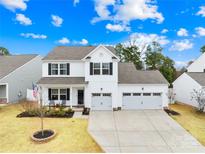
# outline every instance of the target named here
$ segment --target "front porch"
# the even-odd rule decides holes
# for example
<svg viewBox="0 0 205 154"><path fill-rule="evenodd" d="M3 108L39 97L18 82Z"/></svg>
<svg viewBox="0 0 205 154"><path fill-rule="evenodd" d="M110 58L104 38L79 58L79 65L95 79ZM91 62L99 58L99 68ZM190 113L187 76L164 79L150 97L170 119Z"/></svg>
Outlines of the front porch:
<svg viewBox="0 0 205 154"><path fill-rule="evenodd" d="M63 106L78 109L82 109L84 106L85 99L84 94L84 86L74 85L70 86L64 85L60 86L50 85L51 86L43 87L42 88L42 100L44 105L47 106L54 107L59 106Z"/></svg>
<svg viewBox="0 0 205 154"><path fill-rule="evenodd" d="M0 82L0 104L4 104L8 102L8 89L7 91L8 87L7 84L1 84Z"/></svg>

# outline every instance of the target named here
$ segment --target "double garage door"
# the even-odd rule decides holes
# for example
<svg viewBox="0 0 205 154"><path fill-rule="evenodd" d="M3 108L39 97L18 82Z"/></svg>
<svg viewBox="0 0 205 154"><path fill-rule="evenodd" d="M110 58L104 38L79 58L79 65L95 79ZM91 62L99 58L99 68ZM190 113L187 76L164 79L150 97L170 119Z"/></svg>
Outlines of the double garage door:
<svg viewBox="0 0 205 154"><path fill-rule="evenodd" d="M131 109L129 110L138 109L161 109L162 107L162 98L161 93L123 93L122 104L122 109Z"/></svg>
<svg viewBox="0 0 205 154"><path fill-rule="evenodd" d="M112 110L112 97L111 93L92 93L92 102L91 109L94 110Z"/></svg>

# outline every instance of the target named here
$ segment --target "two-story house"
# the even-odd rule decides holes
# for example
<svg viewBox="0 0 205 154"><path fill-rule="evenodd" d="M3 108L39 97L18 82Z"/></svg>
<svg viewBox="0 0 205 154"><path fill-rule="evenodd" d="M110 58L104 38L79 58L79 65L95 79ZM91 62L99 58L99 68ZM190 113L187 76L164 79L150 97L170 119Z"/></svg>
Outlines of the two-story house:
<svg viewBox="0 0 205 154"><path fill-rule="evenodd" d="M173 90L176 95L175 97L176 101L178 101L182 103L197 107L198 105L196 101L191 98L194 89L197 90L202 88L205 87L205 53L204 53L197 59L187 68L187 72L184 73L176 79L173 83Z"/></svg>
<svg viewBox="0 0 205 154"><path fill-rule="evenodd" d="M69 47L61 46L57 47L46 56L43 58L42 73L43 76L38 83L42 88L42 97L44 105L48 105L51 103L63 103L69 106L82 106L96 110L111 110L115 108L130 109L161 109L169 104L167 95L168 91L168 83L159 71L142 71L136 70L134 65L131 63L121 63L113 47L107 47L100 45L96 47L92 46L80 47Z"/></svg>

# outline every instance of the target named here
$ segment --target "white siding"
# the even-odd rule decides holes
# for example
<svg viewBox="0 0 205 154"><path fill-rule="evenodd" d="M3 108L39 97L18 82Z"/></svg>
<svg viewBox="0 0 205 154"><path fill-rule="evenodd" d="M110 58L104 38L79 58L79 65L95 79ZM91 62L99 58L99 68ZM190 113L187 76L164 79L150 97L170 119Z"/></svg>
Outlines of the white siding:
<svg viewBox="0 0 205 154"><path fill-rule="evenodd" d="M118 80L118 64L117 60L113 60L112 57L113 57L107 50L102 47L98 48L91 56L91 58L90 60L85 62L85 80L88 81L104 81L111 82L109 81L117 82ZM113 75L90 75L90 62L104 63L108 63L113 62Z"/></svg>
<svg viewBox="0 0 205 154"><path fill-rule="evenodd" d="M92 81L86 86L85 91L85 106L90 108L91 107L91 103L92 93L111 93L112 97L112 108L114 108L118 107L118 88L117 90L118 86L117 83L113 82L95 82L97 81L93 82Z"/></svg>
<svg viewBox="0 0 205 154"><path fill-rule="evenodd" d="M192 100L191 99L191 94L193 91L193 89L200 89L201 87L197 82L188 75L185 73L181 75L178 79L174 81L173 86L173 90L176 95L175 97L176 101L178 101L189 105L196 106L197 108L197 104L196 101Z"/></svg>
<svg viewBox="0 0 205 154"><path fill-rule="evenodd" d="M11 73L0 81L2 83L8 83L8 101L11 102L16 102L20 99L25 98L26 98L26 92L28 88L31 89L32 87L32 82L35 83L41 78L42 74L41 70L42 64L42 57L38 56L36 57L27 63L17 69L13 72ZM22 93L22 97L20 98L18 97L18 93L21 91Z"/></svg>
<svg viewBox="0 0 205 154"><path fill-rule="evenodd" d="M188 72L204 72L205 66L205 53L202 55L195 61L187 68Z"/></svg>
<svg viewBox="0 0 205 154"><path fill-rule="evenodd" d="M44 77L53 77L49 75L48 74L48 63L70 63L70 75L57 75L58 78L59 77L64 77L62 76L71 77L84 77L85 75L84 66L84 62L82 61L76 61L78 62L70 61L65 61L57 62L53 61L55 62L43 62L42 69L43 78ZM56 76L52 76L55 77L56 77Z"/></svg>

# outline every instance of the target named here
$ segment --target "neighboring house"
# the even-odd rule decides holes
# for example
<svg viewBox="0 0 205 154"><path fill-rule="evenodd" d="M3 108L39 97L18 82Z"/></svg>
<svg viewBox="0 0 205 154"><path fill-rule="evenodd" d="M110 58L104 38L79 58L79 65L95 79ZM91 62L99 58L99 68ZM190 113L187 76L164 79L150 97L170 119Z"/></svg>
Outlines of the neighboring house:
<svg viewBox="0 0 205 154"><path fill-rule="evenodd" d="M192 94L194 89L200 89L203 87L205 87L205 54L203 54L187 68L187 72L184 73L176 79L173 83L173 90L176 95L175 96L175 100L189 105L197 107L198 105L196 101L191 99Z"/></svg>
<svg viewBox="0 0 205 154"><path fill-rule="evenodd" d="M168 91L168 83L159 71L140 71L136 70L134 64L130 63L121 63L119 59L115 53L115 49L112 47L106 47L101 45L96 47L91 46L83 47L62 47L64 46L57 47L46 56L43 60L42 71L43 69L43 76L38 83L42 88L42 97L44 105L47 105L55 103L64 103L69 106L82 106L96 110L110 110L119 108L126 109L161 109L169 104L167 95Z"/></svg>
<svg viewBox="0 0 205 154"><path fill-rule="evenodd" d="M42 62L42 57L41 57L37 55L14 55L12 56L0 56L0 103L10 103L19 101L21 99L26 98L26 94L27 88L32 88L32 83L35 83L41 78L42 74L41 70Z"/></svg>

